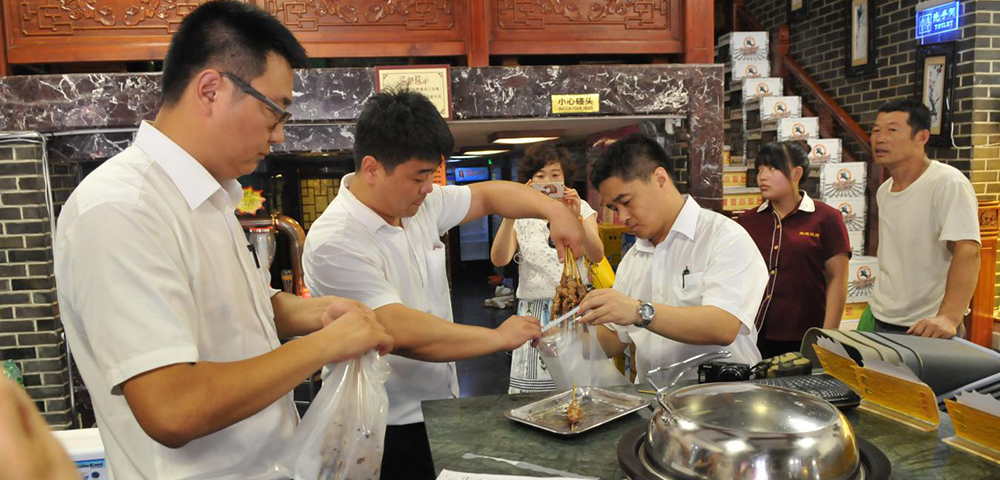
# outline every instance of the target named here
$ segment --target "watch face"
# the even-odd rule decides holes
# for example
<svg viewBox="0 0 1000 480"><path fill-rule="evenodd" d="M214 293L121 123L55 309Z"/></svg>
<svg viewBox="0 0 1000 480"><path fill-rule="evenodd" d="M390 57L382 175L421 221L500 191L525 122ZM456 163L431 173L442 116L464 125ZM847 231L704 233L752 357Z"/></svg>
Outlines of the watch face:
<svg viewBox="0 0 1000 480"><path fill-rule="evenodd" d="M639 314L643 319L647 319L651 318L654 314L654 310L652 305L647 303L642 303L639 308Z"/></svg>

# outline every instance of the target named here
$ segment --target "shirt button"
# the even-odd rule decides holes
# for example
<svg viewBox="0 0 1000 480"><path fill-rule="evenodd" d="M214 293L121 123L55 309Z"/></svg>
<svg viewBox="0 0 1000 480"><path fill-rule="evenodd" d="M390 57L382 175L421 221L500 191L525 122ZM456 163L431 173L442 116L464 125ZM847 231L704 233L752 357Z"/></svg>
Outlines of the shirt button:
<svg viewBox="0 0 1000 480"><path fill-rule="evenodd" d="M779 247L776 245L772 248L775 250L778 250Z"/></svg>
<svg viewBox="0 0 1000 480"><path fill-rule="evenodd" d="M775 228L780 230L781 226L780 224L776 226L777 227Z"/></svg>
<svg viewBox="0 0 1000 480"><path fill-rule="evenodd" d="M772 269L770 272L771 275L775 275L776 273L776 269Z"/></svg>

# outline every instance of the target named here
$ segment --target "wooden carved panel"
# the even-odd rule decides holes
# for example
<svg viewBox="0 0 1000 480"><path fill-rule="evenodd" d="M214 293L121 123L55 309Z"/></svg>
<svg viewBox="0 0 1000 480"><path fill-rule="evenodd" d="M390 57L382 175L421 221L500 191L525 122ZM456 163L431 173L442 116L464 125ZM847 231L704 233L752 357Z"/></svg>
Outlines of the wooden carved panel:
<svg viewBox="0 0 1000 480"><path fill-rule="evenodd" d="M407 30L449 30L455 27L454 0L279 0L265 0L265 9L276 16L294 32L318 31L324 28L342 26L403 27Z"/></svg>
<svg viewBox="0 0 1000 480"><path fill-rule="evenodd" d="M2 0L7 43L10 63L47 63L93 61L159 60L164 56L171 37L185 16L206 0ZM275 16L291 29L313 57L457 55L465 55L466 0L239 0L258 5Z"/></svg>
<svg viewBox="0 0 1000 480"><path fill-rule="evenodd" d="M491 24L491 53L502 55L541 54L650 53L675 53L683 51L683 20L682 3L686 0L491 0L492 15Z"/></svg>
<svg viewBox="0 0 1000 480"><path fill-rule="evenodd" d="M17 23L17 32L24 38L34 37L103 35L127 33L157 34L168 35L174 32L183 18L206 0L191 0L187 1L167 0L15 0L17 11L12 20Z"/></svg>
<svg viewBox="0 0 1000 480"><path fill-rule="evenodd" d="M627 29L669 29L671 13L669 7L670 0L497 0L499 4L499 26L503 29L542 29L551 25L620 25Z"/></svg>

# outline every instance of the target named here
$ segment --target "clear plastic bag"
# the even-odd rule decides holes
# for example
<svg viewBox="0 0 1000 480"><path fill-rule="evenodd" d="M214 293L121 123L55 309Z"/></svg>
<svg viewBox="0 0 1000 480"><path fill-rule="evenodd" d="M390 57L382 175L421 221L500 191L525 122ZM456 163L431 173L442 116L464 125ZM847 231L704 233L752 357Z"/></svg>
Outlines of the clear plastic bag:
<svg viewBox="0 0 1000 480"><path fill-rule="evenodd" d="M390 372L389 364L373 350L356 359L331 366L323 378L323 386L276 462L277 472L297 480L379 480L388 410L388 398L384 383Z"/></svg>
<svg viewBox="0 0 1000 480"><path fill-rule="evenodd" d="M586 326L574 320L567 320L545 332L536 347L558 389L567 390L577 386L583 387L588 386L604 387L609 386L625 385L630 382L615 366L612 360L606 355L597 338L598 329L607 327L599 326Z"/></svg>

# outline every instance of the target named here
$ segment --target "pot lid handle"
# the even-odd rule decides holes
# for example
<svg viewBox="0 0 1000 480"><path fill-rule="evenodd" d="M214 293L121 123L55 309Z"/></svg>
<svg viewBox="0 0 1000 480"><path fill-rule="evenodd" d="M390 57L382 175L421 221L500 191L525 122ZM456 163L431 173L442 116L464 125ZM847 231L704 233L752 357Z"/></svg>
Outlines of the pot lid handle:
<svg viewBox="0 0 1000 480"><path fill-rule="evenodd" d="M653 387L656 391L658 397L664 392L675 385L684 374L704 362L719 358L727 358L731 356L730 352L726 350L721 350L716 352L705 352L667 366L663 366L657 367L647 372L647 380ZM667 384L662 387L658 386L652 379L652 374L664 371L670 372L669 380Z"/></svg>

